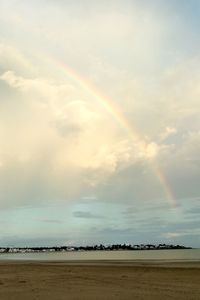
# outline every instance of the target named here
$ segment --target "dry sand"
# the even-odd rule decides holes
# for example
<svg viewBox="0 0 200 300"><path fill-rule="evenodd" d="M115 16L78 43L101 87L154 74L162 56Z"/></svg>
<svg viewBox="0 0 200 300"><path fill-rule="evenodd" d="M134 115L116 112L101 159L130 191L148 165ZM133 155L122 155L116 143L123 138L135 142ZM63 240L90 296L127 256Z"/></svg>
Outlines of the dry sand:
<svg viewBox="0 0 200 300"><path fill-rule="evenodd" d="M0 263L0 300L25 299L49 299L61 300L64 299L120 299L124 300L129 299L186 299L190 300L195 299L200 299L200 263L179 263L125 262L111 262L89 262L68 263L64 262L1 262Z"/></svg>

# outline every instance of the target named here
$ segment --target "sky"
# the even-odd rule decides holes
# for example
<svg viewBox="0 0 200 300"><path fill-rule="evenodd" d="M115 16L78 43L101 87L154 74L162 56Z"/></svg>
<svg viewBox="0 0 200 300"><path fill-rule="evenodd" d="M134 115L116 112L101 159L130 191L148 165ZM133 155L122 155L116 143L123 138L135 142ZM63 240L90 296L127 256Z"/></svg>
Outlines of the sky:
<svg viewBox="0 0 200 300"><path fill-rule="evenodd" d="M200 2L196 0L94 0L39 0L32 1L18 0L1 0L0 5L0 246L86 245L120 243L153 243L181 244L200 248L200 61Z"/></svg>

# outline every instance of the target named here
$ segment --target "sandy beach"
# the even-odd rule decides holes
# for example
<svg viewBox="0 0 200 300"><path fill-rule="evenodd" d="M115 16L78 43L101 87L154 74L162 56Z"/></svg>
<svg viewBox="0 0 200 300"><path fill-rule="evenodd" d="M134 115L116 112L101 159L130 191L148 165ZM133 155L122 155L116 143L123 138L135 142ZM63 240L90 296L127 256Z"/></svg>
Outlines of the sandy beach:
<svg viewBox="0 0 200 300"><path fill-rule="evenodd" d="M0 299L4 300L21 299L53 299L57 300L68 299L156 299L200 299L200 286L199 282L200 276L200 262L176 262L172 263L154 262L68 262L1 262L0 264Z"/></svg>

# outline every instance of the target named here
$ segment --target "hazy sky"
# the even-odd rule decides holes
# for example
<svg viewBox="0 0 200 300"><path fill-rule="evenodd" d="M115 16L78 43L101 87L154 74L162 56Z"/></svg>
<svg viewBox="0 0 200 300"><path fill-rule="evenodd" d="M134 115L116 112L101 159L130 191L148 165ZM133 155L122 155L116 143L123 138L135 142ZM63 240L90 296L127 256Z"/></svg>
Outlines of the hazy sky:
<svg viewBox="0 0 200 300"><path fill-rule="evenodd" d="M111 243L117 242L144 243L168 243L200 246L200 60L200 1L196 0L81 0L37 0L33 1L19 0L0 0L0 245L45 245Z"/></svg>

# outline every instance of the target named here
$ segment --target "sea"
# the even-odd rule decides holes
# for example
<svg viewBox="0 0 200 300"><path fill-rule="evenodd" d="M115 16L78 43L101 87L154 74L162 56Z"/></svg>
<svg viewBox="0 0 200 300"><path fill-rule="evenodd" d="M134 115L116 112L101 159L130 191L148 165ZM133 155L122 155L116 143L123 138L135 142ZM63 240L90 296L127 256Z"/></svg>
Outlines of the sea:
<svg viewBox="0 0 200 300"><path fill-rule="evenodd" d="M125 250L111 251L78 251L56 252L51 252L29 253L0 253L0 261L8 261L13 260L26 261L67 261L65 262L74 261L146 261L194 261L200 261L200 249L183 249L177 250L141 250L129 251Z"/></svg>

